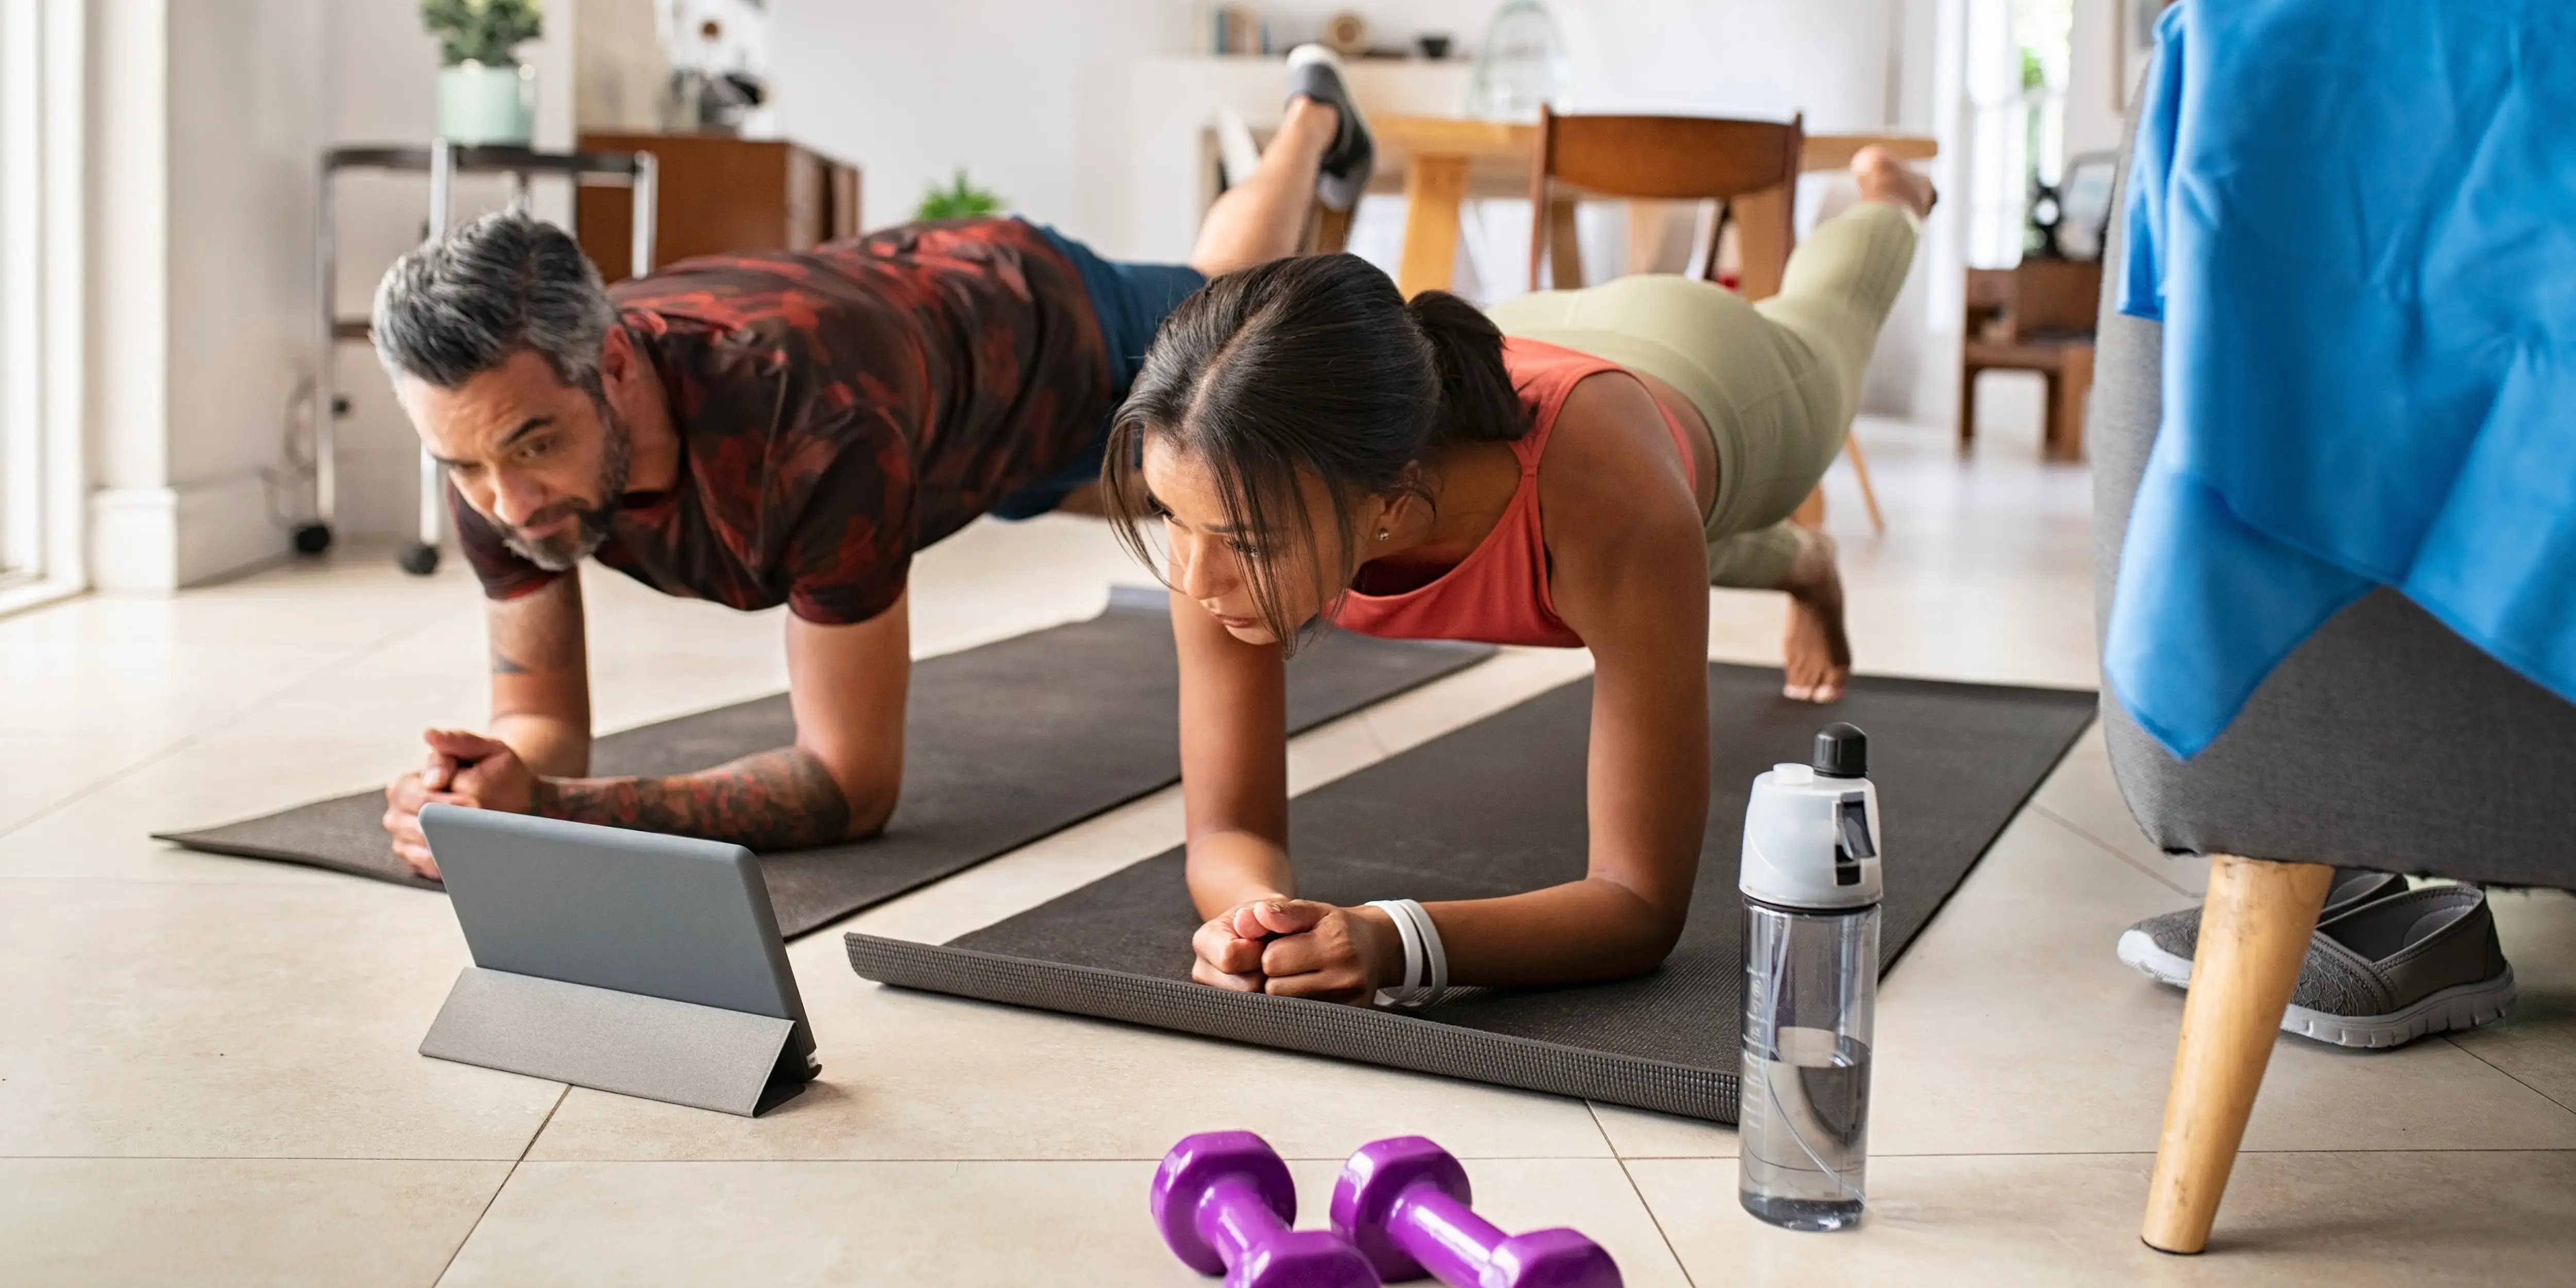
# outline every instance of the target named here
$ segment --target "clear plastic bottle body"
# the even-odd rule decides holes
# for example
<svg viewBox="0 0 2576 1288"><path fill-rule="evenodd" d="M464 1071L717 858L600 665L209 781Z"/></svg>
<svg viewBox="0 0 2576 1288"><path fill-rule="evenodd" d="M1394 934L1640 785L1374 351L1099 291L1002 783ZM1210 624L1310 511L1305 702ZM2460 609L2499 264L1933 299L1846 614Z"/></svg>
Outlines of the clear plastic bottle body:
<svg viewBox="0 0 2576 1288"><path fill-rule="evenodd" d="M1743 1040L1739 1109L1740 1199L1746 1211L1772 1224L1800 1230L1833 1230L1857 1222L1863 1208L1872 1031L1881 913L1876 905L1837 911L1801 911L1746 900L1744 925Z"/></svg>

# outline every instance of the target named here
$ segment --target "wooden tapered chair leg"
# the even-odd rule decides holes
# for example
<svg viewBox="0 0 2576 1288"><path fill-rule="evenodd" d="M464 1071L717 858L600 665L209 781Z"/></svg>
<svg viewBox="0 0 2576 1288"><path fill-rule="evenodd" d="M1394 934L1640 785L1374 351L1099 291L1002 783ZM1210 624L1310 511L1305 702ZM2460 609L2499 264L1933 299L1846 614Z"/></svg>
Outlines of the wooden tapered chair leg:
<svg viewBox="0 0 2576 1288"><path fill-rule="evenodd" d="M1844 447L1852 465L1875 533L1883 535L1887 529L1880 506L1875 494L1862 447L1856 436L1847 436Z"/></svg>
<svg viewBox="0 0 2576 1288"><path fill-rule="evenodd" d="M1797 526L1813 530L1819 530L1825 525L1826 503L1824 490L1820 482L1792 513L1790 521Z"/></svg>
<svg viewBox="0 0 2576 1288"><path fill-rule="evenodd" d="M2334 870L2330 866L2213 855L2193 968L2142 1234L2147 1245L2170 1253L2199 1253L2206 1242Z"/></svg>

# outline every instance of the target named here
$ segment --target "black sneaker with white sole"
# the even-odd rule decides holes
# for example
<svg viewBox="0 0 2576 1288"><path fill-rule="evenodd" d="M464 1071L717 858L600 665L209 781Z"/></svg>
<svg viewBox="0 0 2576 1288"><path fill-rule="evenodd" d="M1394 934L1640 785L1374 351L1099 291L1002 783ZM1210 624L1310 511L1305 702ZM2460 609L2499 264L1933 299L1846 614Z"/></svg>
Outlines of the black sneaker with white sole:
<svg viewBox="0 0 2576 1288"><path fill-rule="evenodd" d="M1374 140L1349 90L1340 59L1326 46L1311 43L1298 46L1288 54L1290 100L1302 96L1337 109L1338 135L1320 158L1316 190L1319 201L1336 211L1351 211L1365 189L1374 167Z"/></svg>
<svg viewBox="0 0 2576 1288"><path fill-rule="evenodd" d="M2162 983L2177 987L2188 987L2202 909L2195 907L2144 919L2124 932L2116 944L2118 959ZM2401 875L2343 867L2337 871L2318 921L2322 923L2371 901L2405 892L2409 885Z"/></svg>

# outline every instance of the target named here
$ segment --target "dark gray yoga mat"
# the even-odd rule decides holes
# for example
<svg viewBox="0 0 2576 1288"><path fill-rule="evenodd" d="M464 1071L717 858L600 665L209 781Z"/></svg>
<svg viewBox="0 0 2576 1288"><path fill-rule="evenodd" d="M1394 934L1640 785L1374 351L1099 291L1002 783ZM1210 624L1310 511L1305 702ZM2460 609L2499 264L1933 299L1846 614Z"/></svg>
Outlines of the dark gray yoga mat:
<svg viewBox="0 0 2576 1288"><path fill-rule="evenodd" d="M1845 718L1867 730L1883 815L1886 891L1882 970L1912 941L2095 714L2093 693L1864 677L1831 709L1782 699L1778 670L1711 666L1712 806L1688 929L1661 970L1600 985L1470 992L1427 1013L1401 1014L1223 991L1187 982L1194 914L1178 849L1141 862L1024 913L937 947L850 933L848 953L859 975L895 984L1730 1122L1735 1120L1740 1011L1740 898L1734 888L1746 791L1755 775L1780 760L1803 760L1820 725ZM1297 798L1290 819L1301 894L1345 905L1383 896L1445 901L1504 895L1578 878L1585 868L1585 766L1591 682L1567 685Z"/></svg>
<svg viewBox="0 0 2576 1288"><path fill-rule="evenodd" d="M1164 593L1121 588L1100 616L916 663L908 702L904 794L886 833L871 840L764 855L763 869L781 930L789 938L946 876L1177 781L1177 666ZM382 830L383 794L379 788L201 831L156 835L194 850L307 864L432 889L392 856ZM1484 646L1387 641L1338 632L1301 656L1288 685L1291 728L1310 728L1469 665L1492 653ZM591 769L602 776L679 774L792 742L794 724L783 694L605 736L595 743Z"/></svg>

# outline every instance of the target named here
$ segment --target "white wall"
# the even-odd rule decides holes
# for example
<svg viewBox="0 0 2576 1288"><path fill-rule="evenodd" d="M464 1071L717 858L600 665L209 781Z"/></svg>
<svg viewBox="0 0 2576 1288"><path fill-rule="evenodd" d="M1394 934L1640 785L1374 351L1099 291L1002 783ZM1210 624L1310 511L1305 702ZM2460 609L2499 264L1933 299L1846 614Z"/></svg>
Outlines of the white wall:
<svg viewBox="0 0 2576 1288"><path fill-rule="evenodd" d="M311 512L310 485L290 462L290 431L312 409L296 397L317 368L316 171L320 148L337 139L421 142L431 133L436 55L411 0L94 0L90 51L93 234L89 240L90 574L102 589L166 589L212 579L286 554L289 526ZM343 533L406 531L412 522L411 438L364 346L342 346L336 370L359 409L343 426ZM418 236L425 186L414 178L350 193L342 208L341 309L361 314L376 276ZM540 143L570 141L569 18L556 16L548 40L530 48L541 77ZM459 206L497 204L499 188L485 184Z"/></svg>
<svg viewBox="0 0 2576 1288"><path fill-rule="evenodd" d="M1138 66L1197 50L1191 6L1178 0L986 0L973 4L896 3L891 0L772 0L772 81L784 133L863 167L871 226L905 219L926 186L961 165L1023 215L1058 224L1113 256L1169 260L1187 255L1190 220L1168 214L1197 202L1195 155L1181 165L1162 155L1178 136L1152 112L1205 113L1205 102L1164 100L1192 80L1162 68L1140 81ZM1568 43L1572 108L1784 116L1803 109L1811 129L1834 131L1933 127L1933 14L1929 0L1558 0L1552 7ZM1381 45L1401 44L1426 31L1450 33L1463 48L1479 42L1496 0L1400 0L1351 6L1343 0L1281 0L1260 6L1280 44L1310 37L1329 13L1352 6L1366 14ZM1932 320L1921 285L1911 287L1870 380L1869 406L1900 411L1917 405ZM1205 122L1193 118L1180 131L1192 137Z"/></svg>
<svg viewBox="0 0 2576 1288"><path fill-rule="evenodd" d="M322 58L334 81L321 138L338 144L425 142L435 131L436 42L421 30L415 0L331 0ZM353 343L336 347L334 380L352 410L339 423L339 530L358 537L409 535L417 525L418 443L368 345ZM382 272L421 238L428 190L422 176L350 172L336 188L338 255L335 305L343 316L365 316ZM562 0L547 6L545 38L521 49L538 78L536 141L540 147L565 148L573 143L575 4ZM454 216L459 221L506 203L506 186L499 179L469 178L458 182ZM570 205L561 180L540 180L532 204L539 216L569 225Z"/></svg>
<svg viewBox="0 0 2576 1288"><path fill-rule="evenodd" d="M780 126L785 136L862 167L866 223L883 225L907 219L926 188L962 165L976 182L999 193L1014 211L1076 231L1123 225L1130 193L1118 178L1127 166L1129 122L1123 75L1133 61L1177 48L1187 7L1176 0L999 0L972 4L834 0L772 0L769 49Z"/></svg>
<svg viewBox="0 0 2576 1288"><path fill-rule="evenodd" d="M2122 0L2073 0L2069 72L2064 115L2064 148L2066 155L2118 148L2123 126L2122 97L2129 87L2121 85L2120 58L2116 49L2118 12Z"/></svg>
<svg viewBox="0 0 2576 1288"><path fill-rule="evenodd" d="M287 540L279 520L299 504L290 478L276 470L277 496L261 472L280 466L298 389L312 372L314 161L324 100L322 13L327 0L266 0L216 7L179 0L169 12L169 483L183 502L178 583L198 581L284 552Z"/></svg>
<svg viewBox="0 0 2576 1288"><path fill-rule="evenodd" d="M962 166L1025 215L1062 224L1114 253L1170 258L1187 253L1187 243L1124 244L1131 209L1174 196L1128 185L1135 125L1128 73L1136 61L1194 51L1190 6L1180 0L1004 0L940 5L874 0L772 0L772 77L784 133L863 167L871 225L906 218L926 186ZM1561 0L1553 7L1566 36L1573 79L1568 102L1578 110L1665 110L1783 116L1801 109L1817 130L1866 130L1890 124L1896 0ZM1442 30L1472 46L1496 5L1490 0L1401 0L1359 7L1389 40ZM1301 39L1344 3L1294 0L1261 6L1282 41Z"/></svg>
<svg viewBox="0 0 2576 1288"><path fill-rule="evenodd" d="M94 7L92 118L99 234L90 243L94 300L90 347L93 409L91 576L104 589L164 589L216 577L284 554L285 530L270 520L261 469L276 460L291 393L311 364L299 323L311 306L311 158L321 110L318 31L323 0L250 0L224 8L156 0L108 0Z"/></svg>

